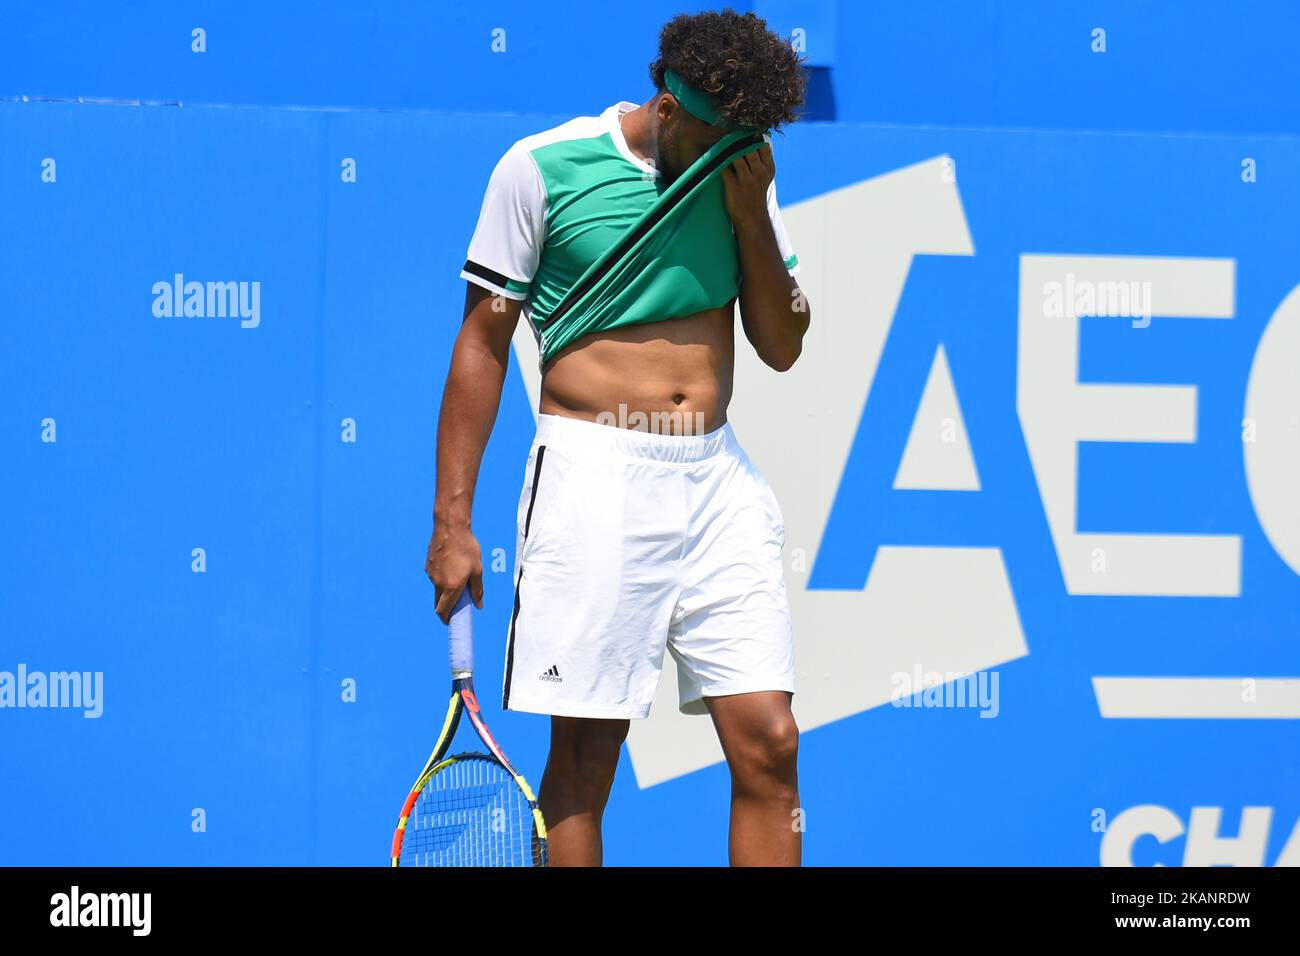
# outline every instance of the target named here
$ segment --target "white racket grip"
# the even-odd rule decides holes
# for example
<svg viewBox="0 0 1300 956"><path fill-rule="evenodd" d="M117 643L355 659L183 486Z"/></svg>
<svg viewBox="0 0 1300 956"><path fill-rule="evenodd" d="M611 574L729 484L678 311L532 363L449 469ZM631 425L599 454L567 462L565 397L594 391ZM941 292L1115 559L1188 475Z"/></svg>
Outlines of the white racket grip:
<svg viewBox="0 0 1300 956"><path fill-rule="evenodd" d="M467 584L453 610L449 624L449 652L451 669L453 676L469 676L473 670L473 635L472 620L473 604Z"/></svg>

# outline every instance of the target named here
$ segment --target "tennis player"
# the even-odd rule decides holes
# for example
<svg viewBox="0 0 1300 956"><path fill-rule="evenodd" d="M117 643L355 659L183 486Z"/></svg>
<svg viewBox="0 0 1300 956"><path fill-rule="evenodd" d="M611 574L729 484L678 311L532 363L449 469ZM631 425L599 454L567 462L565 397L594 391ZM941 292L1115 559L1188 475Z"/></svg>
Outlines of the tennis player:
<svg viewBox="0 0 1300 956"><path fill-rule="evenodd" d="M537 430L518 503L514 600L507 639L503 708L551 715L551 746L538 797L550 832L551 865L601 865L601 822L630 720L647 717L660 680L665 649L676 659L681 712L712 716L732 779L730 858L732 865L800 864L792 632L782 565L784 521L773 491L738 443L726 416L733 383L736 302L745 339L767 366L785 372L798 358L811 315L793 277L799 271L777 205L769 131L794 120L806 86L796 53L757 16L729 11L677 16L662 29L658 59L649 68L658 93L642 105L625 102L515 142L491 174L462 275L468 284L463 324L454 347L438 428L436 502L426 568L445 622L464 587L482 607L482 553L471 528L471 503L481 459L496 417L514 330L522 313L538 337L542 382Z"/></svg>

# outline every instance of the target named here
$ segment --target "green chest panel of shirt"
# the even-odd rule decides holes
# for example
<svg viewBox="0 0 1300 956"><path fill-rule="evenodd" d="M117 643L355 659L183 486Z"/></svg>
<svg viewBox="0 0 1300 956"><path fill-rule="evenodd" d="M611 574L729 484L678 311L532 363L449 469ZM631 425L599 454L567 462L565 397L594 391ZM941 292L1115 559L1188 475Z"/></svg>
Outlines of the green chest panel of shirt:
<svg viewBox="0 0 1300 956"><path fill-rule="evenodd" d="M732 225L724 207L721 171L730 160L762 145L761 137L730 135L717 144L671 185L627 161L608 135L542 146L532 153L547 194L546 239L530 289L531 319L541 339L543 361L583 335L627 325L653 322L725 306L738 293L740 281L738 252ZM601 264L600 288L586 290L576 309L565 299L604 256L607 260L620 243L629 244L631 231L640 230L635 243ZM562 301L567 306L557 322L551 320Z"/></svg>

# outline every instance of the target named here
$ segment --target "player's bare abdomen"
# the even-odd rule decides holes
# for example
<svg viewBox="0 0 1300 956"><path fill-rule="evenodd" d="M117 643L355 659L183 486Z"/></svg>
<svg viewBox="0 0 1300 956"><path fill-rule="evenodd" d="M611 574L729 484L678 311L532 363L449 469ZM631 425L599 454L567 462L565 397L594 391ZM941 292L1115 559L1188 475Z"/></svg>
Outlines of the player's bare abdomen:
<svg viewBox="0 0 1300 956"><path fill-rule="evenodd" d="M724 425L732 389L734 360L734 312L730 306L649 324L628 326L584 337L554 356L543 374L540 412L585 419L651 432L673 434L702 434Z"/></svg>

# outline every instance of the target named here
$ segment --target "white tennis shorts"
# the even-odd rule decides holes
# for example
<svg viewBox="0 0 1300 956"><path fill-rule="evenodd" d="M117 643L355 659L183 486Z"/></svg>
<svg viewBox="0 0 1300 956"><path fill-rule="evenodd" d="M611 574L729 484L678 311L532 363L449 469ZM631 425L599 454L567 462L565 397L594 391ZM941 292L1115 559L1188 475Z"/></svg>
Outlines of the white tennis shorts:
<svg viewBox="0 0 1300 956"><path fill-rule="evenodd" d="M543 413L529 456L517 516L515 600L507 637L502 707L513 711L607 719L647 717L661 677L665 647L677 663L680 712L706 714L703 697L795 688L792 631L783 572L784 521L772 489L738 444L730 425L700 436L660 435Z"/></svg>

